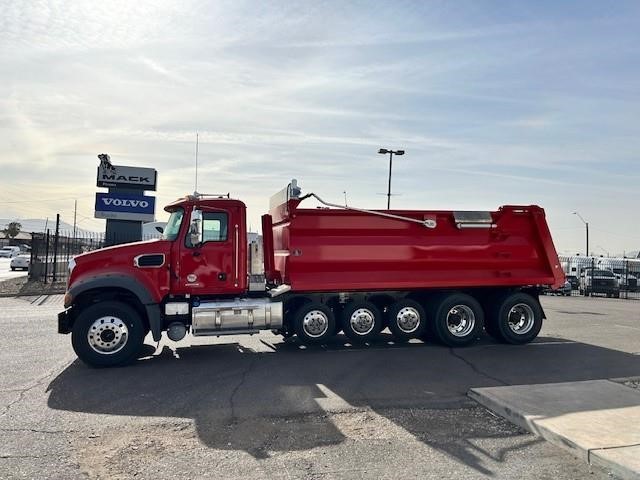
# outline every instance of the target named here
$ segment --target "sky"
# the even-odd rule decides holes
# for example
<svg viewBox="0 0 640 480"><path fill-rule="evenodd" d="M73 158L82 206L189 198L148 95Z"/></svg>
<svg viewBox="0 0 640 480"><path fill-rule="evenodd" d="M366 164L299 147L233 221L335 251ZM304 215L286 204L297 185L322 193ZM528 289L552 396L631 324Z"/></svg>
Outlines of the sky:
<svg viewBox="0 0 640 480"><path fill-rule="evenodd" d="M336 202L365 208L385 208L389 157L376 154L379 148L405 149L406 154L393 161L393 209L493 210L504 204L536 204L544 206L557 249L564 253L584 252L585 228L575 211L590 223L590 249L597 254L640 250L640 28L640 2L610 1L332 1L38 1L0 0L0 218L46 218L58 213L71 224L77 198L79 227L103 231L105 221L93 218L97 153L110 153L113 164L152 167L158 169L157 218L167 220L161 206L194 190L195 136L199 134L199 192L229 192L247 203L250 224L256 229L270 197L295 177L304 190Z"/></svg>

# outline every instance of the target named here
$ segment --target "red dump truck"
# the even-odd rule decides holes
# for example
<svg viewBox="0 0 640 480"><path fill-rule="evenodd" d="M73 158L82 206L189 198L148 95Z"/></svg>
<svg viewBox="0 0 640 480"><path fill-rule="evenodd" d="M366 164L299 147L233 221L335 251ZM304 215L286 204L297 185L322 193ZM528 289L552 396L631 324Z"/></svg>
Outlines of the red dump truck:
<svg viewBox="0 0 640 480"><path fill-rule="evenodd" d="M243 202L225 196L192 194L165 207L171 215L161 239L116 246L80 255L72 259L64 311L58 315L58 333L71 333L73 348L82 361L94 366L122 365L136 358L148 333L158 342L164 330L170 340L179 341L189 333L194 336L253 334L265 329L310 345L323 343L342 331L352 344L371 342L386 326L400 343L414 338L432 338L446 346L457 347L472 343L483 329L498 340L516 345L532 341L539 333L544 315L537 296L543 287L560 287L565 280L542 209L537 206L504 206L495 211L368 210L328 203L313 193L303 196L295 180L271 198L270 212L262 217L265 282L252 289L248 281L246 208ZM322 207L301 209L301 202L313 196Z"/></svg>

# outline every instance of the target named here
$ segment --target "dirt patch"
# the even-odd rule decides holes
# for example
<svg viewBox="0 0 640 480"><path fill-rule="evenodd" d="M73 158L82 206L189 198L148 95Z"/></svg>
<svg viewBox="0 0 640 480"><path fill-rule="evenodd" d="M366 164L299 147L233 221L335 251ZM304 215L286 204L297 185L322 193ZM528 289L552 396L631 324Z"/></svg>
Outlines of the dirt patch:
<svg viewBox="0 0 640 480"><path fill-rule="evenodd" d="M46 284L36 281L29 281L27 277L20 277L0 282L0 297L13 296L34 296L65 293L66 287L66 282L57 282L53 283L49 282Z"/></svg>

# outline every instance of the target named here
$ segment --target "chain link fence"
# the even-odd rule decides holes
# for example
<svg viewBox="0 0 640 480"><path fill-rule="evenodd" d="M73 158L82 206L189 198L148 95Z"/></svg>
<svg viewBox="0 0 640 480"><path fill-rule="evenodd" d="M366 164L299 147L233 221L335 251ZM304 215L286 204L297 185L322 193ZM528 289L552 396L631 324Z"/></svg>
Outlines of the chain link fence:
<svg viewBox="0 0 640 480"><path fill-rule="evenodd" d="M545 290L550 295L604 297L640 300L640 259L635 259L600 257L560 256L561 265L567 276L567 283L558 290Z"/></svg>

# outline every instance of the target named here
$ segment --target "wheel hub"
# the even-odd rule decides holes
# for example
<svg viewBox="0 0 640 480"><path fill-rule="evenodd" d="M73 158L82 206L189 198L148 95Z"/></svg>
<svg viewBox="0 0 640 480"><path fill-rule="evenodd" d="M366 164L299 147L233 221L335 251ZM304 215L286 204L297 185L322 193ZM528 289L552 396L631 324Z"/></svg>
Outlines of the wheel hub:
<svg viewBox="0 0 640 480"><path fill-rule="evenodd" d="M396 317L396 322L399 329L405 333L413 333L419 327L420 319L420 314L415 308L411 307L406 307L401 309L398 313Z"/></svg>
<svg viewBox="0 0 640 480"><path fill-rule="evenodd" d="M107 316L99 318L93 322L89 328L87 335L88 342L91 348L98 353L103 354L114 354L123 349L128 340L128 328L125 322L117 317Z"/></svg>
<svg viewBox="0 0 640 480"><path fill-rule="evenodd" d="M371 332L375 325L375 318L374 313L364 307L353 312L350 318L350 324L354 332L359 335L365 335Z"/></svg>
<svg viewBox="0 0 640 480"><path fill-rule="evenodd" d="M457 337L464 337L470 334L473 330L475 326L475 315L472 309L466 305L456 305L449 310L446 320L447 328L451 334Z"/></svg>
<svg viewBox="0 0 640 480"><path fill-rule="evenodd" d="M524 303L513 305L508 314L508 324L510 329L515 333L519 335L523 335L529 332L533 328L535 321L533 310L530 306Z"/></svg>
<svg viewBox="0 0 640 480"><path fill-rule="evenodd" d="M309 337L316 338L320 337L325 334L328 328L329 322L327 315L323 312L319 310L312 310L306 314L303 320L303 327L304 331Z"/></svg>

